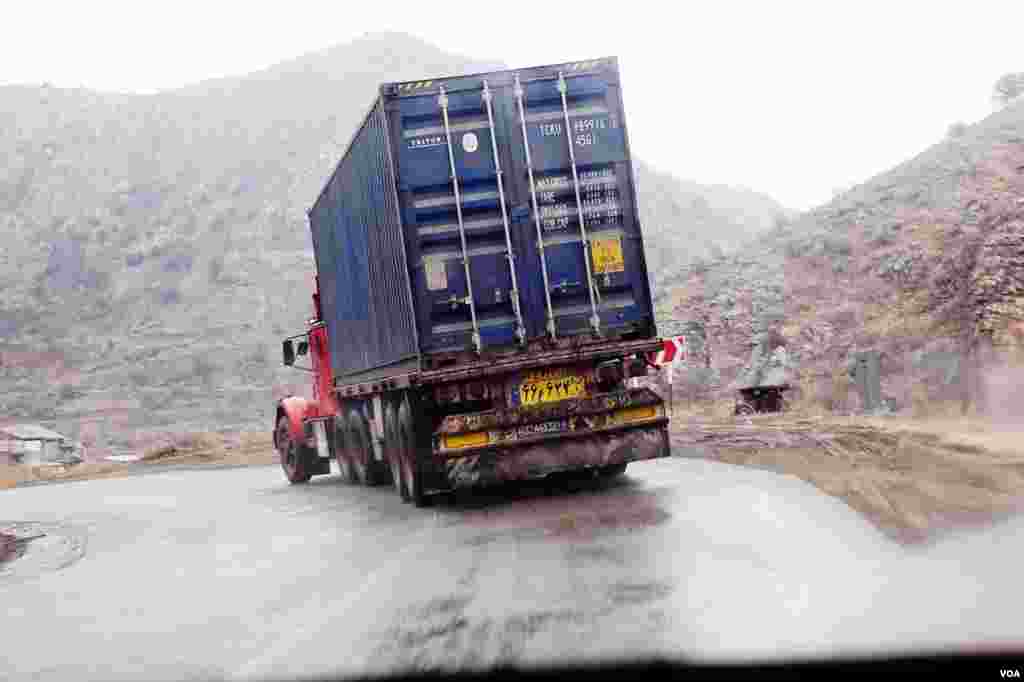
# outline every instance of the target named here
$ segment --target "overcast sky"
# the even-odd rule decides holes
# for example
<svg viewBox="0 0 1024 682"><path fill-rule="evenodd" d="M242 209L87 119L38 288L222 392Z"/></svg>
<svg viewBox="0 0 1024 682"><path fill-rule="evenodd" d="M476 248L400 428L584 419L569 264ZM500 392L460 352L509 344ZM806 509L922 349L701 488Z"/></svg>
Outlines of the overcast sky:
<svg viewBox="0 0 1024 682"><path fill-rule="evenodd" d="M941 138L953 121L974 122L992 111L990 95L992 83L1006 71L1024 71L1024 1L948 1L750 2L613 2L573 0L561 2L347 2L224 2L220 0L160 2L92 0L88 2L5 2L0 47L0 83L51 83L57 86L146 93L213 77L244 73L374 31L395 30L414 34L449 51L520 67L607 55L619 56L633 154L670 173L701 182L740 185L768 194L791 208L804 209L828 200L834 188L857 183L917 153Z"/></svg>

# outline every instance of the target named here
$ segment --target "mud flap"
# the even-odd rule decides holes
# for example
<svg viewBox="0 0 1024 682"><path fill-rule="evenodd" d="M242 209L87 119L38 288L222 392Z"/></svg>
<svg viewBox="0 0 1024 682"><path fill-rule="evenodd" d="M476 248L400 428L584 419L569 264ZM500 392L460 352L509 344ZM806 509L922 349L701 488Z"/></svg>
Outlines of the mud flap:
<svg viewBox="0 0 1024 682"><path fill-rule="evenodd" d="M667 425L606 433L599 433L583 438L555 438L516 448L502 448L445 460L445 474L448 483L453 489L506 481L536 478L561 471L577 470L589 467L600 467L669 456L670 449Z"/></svg>

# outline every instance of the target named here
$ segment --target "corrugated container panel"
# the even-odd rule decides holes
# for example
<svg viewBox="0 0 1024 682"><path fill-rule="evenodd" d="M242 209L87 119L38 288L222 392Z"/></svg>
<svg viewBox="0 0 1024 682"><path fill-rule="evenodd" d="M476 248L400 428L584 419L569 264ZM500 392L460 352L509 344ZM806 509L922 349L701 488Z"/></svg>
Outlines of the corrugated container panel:
<svg viewBox="0 0 1024 682"><path fill-rule="evenodd" d="M416 357L417 353L402 247L402 232L396 204L394 176L390 169L384 109L378 101L370 112L310 213L310 220L321 290L321 300L330 341L335 376L354 375Z"/></svg>

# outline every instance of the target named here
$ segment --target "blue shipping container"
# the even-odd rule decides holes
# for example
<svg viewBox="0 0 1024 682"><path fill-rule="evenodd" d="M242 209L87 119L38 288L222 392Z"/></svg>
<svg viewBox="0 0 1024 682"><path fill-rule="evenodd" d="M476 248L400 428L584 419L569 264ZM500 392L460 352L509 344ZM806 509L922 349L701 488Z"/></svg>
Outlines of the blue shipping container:
<svg viewBox="0 0 1024 682"><path fill-rule="evenodd" d="M322 311L327 324L336 381L343 383L421 369L425 358L459 351L508 352L545 338L646 339L656 335L616 58L385 85L309 214L320 285Z"/></svg>

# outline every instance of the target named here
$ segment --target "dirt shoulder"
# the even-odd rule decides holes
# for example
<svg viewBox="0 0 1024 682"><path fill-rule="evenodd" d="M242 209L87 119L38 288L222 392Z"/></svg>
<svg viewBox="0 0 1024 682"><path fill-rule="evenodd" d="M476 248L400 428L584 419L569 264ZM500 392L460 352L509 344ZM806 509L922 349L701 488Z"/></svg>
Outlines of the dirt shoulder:
<svg viewBox="0 0 1024 682"><path fill-rule="evenodd" d="M1024 510L1024 438L1007 426L961 420L917 420L897 418L805 418L758 416L748 420L686 418L675 421L672 442L677 452L690 452L724 462L792 474L845 501L891 537L905 543L924 543L956 528L985 523Z"/></svg>
<svg viewBox="0 0 1024 682"><path fill-rule="evenodd" d="M134 462L87 462L66 466L0 465L0 489L35 483L123 477L180 466L184 467L205 466L210 468L273 464L276 460L270 437L264 433L238 433L232 434L201 433L177 436L144 452L141 460Z"/></svg>

